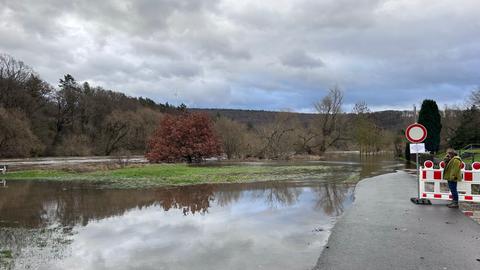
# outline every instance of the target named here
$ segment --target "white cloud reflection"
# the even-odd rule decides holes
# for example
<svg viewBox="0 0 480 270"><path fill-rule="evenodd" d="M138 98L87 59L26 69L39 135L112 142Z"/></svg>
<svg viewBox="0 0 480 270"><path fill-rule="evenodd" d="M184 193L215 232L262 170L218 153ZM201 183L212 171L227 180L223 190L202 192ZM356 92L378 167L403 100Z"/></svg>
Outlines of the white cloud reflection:
<svg viewBox="0 0 480 270"><path fill-rule="evenodd" d="M315 207L318 202L319 191L311 188L302 188L297 199L289 204L278 203L268 204L263 196L258 197L258 193L247 191L242 194L237 201L221 206L217 202L211 206L206 214L184 215L181 209L172 209L165 211L159 206L152 206L141 209L133 209L122 215L91 222L86 227L77 227L70 249L70 256L61 261L52 261L41 269L227 269L305 269L314 266L323 246L327 242L328 232L336 218ZM351 204L352 189L341 190L345 197L341 204ZM326 231L315 232L315 228L321 228Z"/></svg>

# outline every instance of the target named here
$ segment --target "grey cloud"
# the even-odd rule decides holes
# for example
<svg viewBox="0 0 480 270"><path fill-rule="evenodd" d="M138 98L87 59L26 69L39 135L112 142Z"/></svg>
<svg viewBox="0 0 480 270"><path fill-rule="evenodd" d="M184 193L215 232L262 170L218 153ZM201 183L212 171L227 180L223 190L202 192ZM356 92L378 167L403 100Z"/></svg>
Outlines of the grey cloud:
<svg viewBox="0 0 480 270"><path fill-rule="evenodd" d="M153 0L125 1L111 0L109 1L77 1L76 6L78 15L88 20L93 20L99 23L99 26L103 26L112 31L125 31L134 36L148 36L155 33L168 30L171 18L179 14L190 16L197 16L204 13L214 11L218 0L199 1L189 0Z"/></svg>
<svg viewBox="0 0 480 270"><path fill-rule="evenodd" d="M320 67L324 66L324 64L320 59L313 57L309 55L304 51L300 50L296 50L290 52L283 56L281 60L283 65L299 68L311 68Z"/></svg>
<svg viewBox="0 0 480 270"><path fill-rule="evenodd" d="M63 34L63 29L61 26L61 22L56 20L61 13L58 11L70 9L68 1L52 1L45 3L34 1L30 2L26 1L18 1L2 0L0 3L4 12L7 16L10 26L33 35L38 35L50 38L53 38L57 35Z"/></svg>
<svg viewBox="0 0 480 270"><path fill-rule="evenodd" d="M132 46L135 53L141 54L147 57L152 57L163 58L173 60L182 60L184 57L180 51L176 48L174 43L163 41L161 37L157 39L136 39L132 42Z"/></svg>
<svg viewBox="0 0 480 270"><path fill-rule="evenodd" d="M248 60L251 56L249 51L236 43L239 40L235 40L226 33L219 30L205 28L201 31L195 32L188 36L180 40L180 42L184 43L188 52L192 52L196 57L205 58L208 62L214 58L220 57L231 60ZM213 24L210 28L214 28Z"/></svg>
<svg viewBox="0 0 480 270"><path fill-rule="evenodd" d="M217 0L207 1L185 0L98 1L88 0L63 1L59 0L41 1L0 0L0 52L10 54L32 66L40 75L55 86L62 75L69 72L76 78L133 95L142 94L161 102L183 102L201 107L233 107L265 109L298 108L304 109L323 96L328 87L337 83L346 91L345 99L352 104L361 99L378 107L418 102L418 97L411 93L424 90L425 96L447 102L454 97L446 92L458 92L463 96L480 83L476 72L480 67L480 25L477 21L480 4L477 0L460 0L455 6L448 0L440 0L427 4L419 0L400 1L386 0L346 0L252 1Z"/></svg>
<svg viewBox="0 0 480 270"><path fill-rule="evenodd" d="M2 6L12 11L17 22L28 32L42 35L51 36L59 33L63 30L62 26L65 22L65 18L72 17L81 20L85 22L94 23L97 28L106 34L112 31L124 31L132 35L147 35L168 29L168 20L175 14L195 14L214 11L218 0L199 1L189 0L107 0L103 1L85 0L65 1L61 0L39 1L18 1L2 0Z"/></svg>
<svg viewBox="0 0 480 270"><path fill-rule="evenodd" d="M299 27L304 28L308 27L316 29L327 29L332 28L338 30L347 29L351 28L356 29L367 28L371 26L375 23L375 11L384 3L389 1L379 0L360 0L356 1L344 0L325 0L321 1L309 0L304 0L299 3L299 7L293 10L294 17L301 20Z"/></svg>
<svg viewBox="0 0 480 270"><path fill-rule="evenodd" d="M186 61L173 61L169 62L160 62L161 64L153 62L154 63L147 63L141 67L146 70L150 73L157 76L166 78L175 77L191 78L200 75L202 72L202 67L195 63Z"/></svg>

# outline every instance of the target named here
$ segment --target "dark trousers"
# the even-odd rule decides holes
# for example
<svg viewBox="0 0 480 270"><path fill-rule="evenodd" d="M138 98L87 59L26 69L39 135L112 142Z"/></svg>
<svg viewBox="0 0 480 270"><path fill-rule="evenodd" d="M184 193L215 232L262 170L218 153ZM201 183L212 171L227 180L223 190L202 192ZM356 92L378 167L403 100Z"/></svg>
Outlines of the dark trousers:
<svg viewBox="0 0 480 270"><path fill-rule="evenodd" d="M452 195L452 198L454 202L458 202L458 195L457 186L457 182L453 181L448 181L448 185Z"/></svg>

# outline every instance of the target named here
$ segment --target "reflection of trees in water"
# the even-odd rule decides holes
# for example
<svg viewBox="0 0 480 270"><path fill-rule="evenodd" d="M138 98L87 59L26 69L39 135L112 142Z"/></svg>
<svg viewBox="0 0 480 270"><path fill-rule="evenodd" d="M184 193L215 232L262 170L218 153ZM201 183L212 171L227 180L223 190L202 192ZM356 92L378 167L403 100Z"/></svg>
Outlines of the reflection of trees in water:
<svg viewBox="0 0 480 270"><path fill-rule="evenodd" d="M222 185L218 188L217 189L215 193L215 199L218 205L222 207L226 206L241 199L242 196L244 191L240 189L238 185L236 184L232 184L230 185Z"/></svg>
<svg viewBox="0 0 480 270"><path fill-rule="evenodd" d="M156 190L156 198L159 200L158 203L165 211L167 211L172 208L177 209L182 209L184 215L191 213L193 214L198 213L206 213L211 204L214 200L213 187L212 185L196 185L192 186L188 186L176 188L169 188Z"/></svg>
<svg viewBox="0 0 480 270"><path fill-rule="evenodd" d="M274 186L264 186L259 189L253 191L253 198L264 198L265 202L272 207L279 205L283 205L283 206L295 204L302 192L302 188L293 187L289 184L285 182L275 182Z"/></svg>
<svg viewBox="0 0 480 270"><path fill-rule="evenodd" d="M215 192L215 199L219 205L224 206L239 200L243 196L247 195L254 200L262 200L271 207L292 205L298 202L298 200L303 191L303 187L311 189L315 196L316 202L315 209L322 210L327 214L332 215L340 215L344 210L344 201L353 199L354 184L343 184L327 183L321 182L312 186L311 184L299 182L295 183L284 181L277 181L275 182L264 182L244 184L222 186L219 190Z"/></svg>
<svg viewBox="0 0 480 270"><path fill-rule="evenodd" d="M39 228L58 223L63 226L86 225L91 220L96 220L108 217L122 215L127 211L136 208L141 209L148 206L157 205L168 211L172 209L181 209L184 215L200 213L205 214L214 202L222 207L236 202L243 197L249 200L261 200L270 207L288 206L297 203L305 187L311 187L318 196L317 208L322 209L329 214L343 212L342 203L348 188L334 184L319 184L312 187L311 183L280 181L217 185L199 185L138 190L116 190L96 189L86 185L67 183L36 183L32 182L11 184L8 189L0 190L0 227L20 227Z"/></svg>
<svg viewBox="0 0 480 270"><path fill-rule="evenodd" d="M0 264L0 269L33 269L49 261L63 258L69 251L72 233L72 226L79 224L86 225L90 221L123 214L131 209L159 205L166 211L170 209L182 209L184 214L193 213L205 213L213 199L213 189L211 185L207 185L143 190L103 190L88 188L84 188L80 185L67 185L56 183L29 183L13 184L7 189L0 191L0 249L10 250L13 254L13 260L8 261L4 265Z"/></svg>
<svg viewBox="0 0 480 270"><path fill-rule="evenodd" d="M184 214L193 213L205 213L213 199L213 186L206 185L139 190L115 190L97 189L76 184L54 183L37 183L30 182L24 183L11 184L8 189L0 190L0 226L13 227L28 227L32 228L43 227L53 223L59 223L65 226L72 226L78 224L86 225L89 221L123 214L130 209L147 207L153 205L160 205L166 212L170 209L182 209Z"/></svg>
<svg viewBox="0 0 480 270"><path fill-rule="evenodd" d="M365 156L361 155L361 166L360 177L361 179L372 176L372 174L377 174L382 171L384 171L386 166L385 161L390 161L393 159L390 155L382 154L384 155Z"/></svg>
<svg viewBox="0 0 480 270"><path fill-rule="evenodd" d="M292 182L282 181L273 181L269 182L244 183L240 184L232 184L217 186L219 187L215 193L215 199L220 206L225 206L241 199L243 195L248 195L251 200L263 199L265 203L272 207L276 207L278 205L291 205L297 202L302 190Z"/></svg>
<svg viewBox="0 0 480 270"><path fill-rule="evenodd" d="M318 196L318 200L315 205L315 209L322 209L326 214L331 215L339 215L343 213L344 209L344 203L348 196L352 196L353 185L345 184L338 184L324 183L312 188L312 189Z"/></svg>

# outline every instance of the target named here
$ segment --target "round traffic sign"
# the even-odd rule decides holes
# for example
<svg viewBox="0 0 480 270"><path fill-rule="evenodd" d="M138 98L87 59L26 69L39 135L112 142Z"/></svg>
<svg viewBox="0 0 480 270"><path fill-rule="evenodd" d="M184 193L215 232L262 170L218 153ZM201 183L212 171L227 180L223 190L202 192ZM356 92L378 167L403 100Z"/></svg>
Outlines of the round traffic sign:
<svg viewBox="0 0 480 270"><path fill-rule="evenodd" d="M408 140L413 143L419 143L423 141L424 141L427 136L427 130L423 125L416 123L408 126L405 133Z"/></svg>

